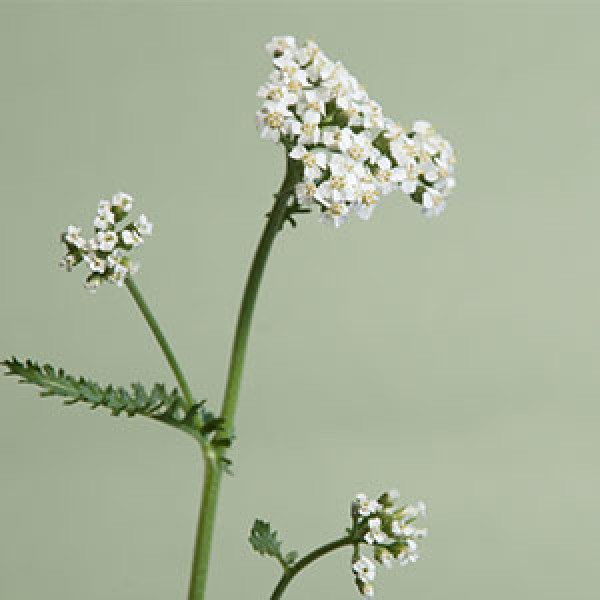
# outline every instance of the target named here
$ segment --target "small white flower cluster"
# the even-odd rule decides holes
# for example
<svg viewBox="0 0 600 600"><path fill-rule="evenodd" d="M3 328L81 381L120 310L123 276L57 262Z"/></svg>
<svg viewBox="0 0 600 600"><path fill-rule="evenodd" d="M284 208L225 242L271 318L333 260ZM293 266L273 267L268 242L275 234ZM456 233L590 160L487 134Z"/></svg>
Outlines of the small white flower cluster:
<svg viewBox="0 0 600 600"><path fill-rule="evenodd" d="M426 537L428 530L414 527L413 523L420 516L425 516L426 508L424 502L419 502L414 505L395 506L399 495L395 489L382 494L377 500L369 499L365 494L358 494L352 505L352 514L356 530L364 533L362 538L364 542L374 548L374 560L355 551L352 568L356 584L361 594L370 598L374 593L373 583L376 573L376 562L391 568L395 559L402 566L414 563L418 558L417 540Z"/></svg>
<svg viewBox="0 0 600 600"><path fill-rule="evenodd" d="M84 286L93 294L102 283L107 281L120 287L124 284L126 276L137 271L140 266L129 259L129 252L143 243L145 237L152 234L153 225L143 213L133 222L125 223L133 206L133 197L123 192L118 192L112 196L112 200L100 200L93 224L95 232L93 238L87 239L81 235L81 228L70 224L66 232L62 234L61 241L67 245L67 253L61 261L60 266L70 272L78 264L84 262L90 271Z"/></svg>
<svg viewBox="0 0 600 600"><path fill-rule="evenodd" d="M445 199L455 185L453 174L455 158L452 146L425 121L416 121L409 131L383 115L381 106L369 97L365 89L340 62L332 62L312 40L298 48L294 37L273 37L266 46L275 67L267 83L258 88L258 96L265 100L257 115L257 124L262 138L283 143L289 156L303 166L303 176L295 187L295 199L301 207L319 206L322 212L322 220L338 227L345 222L352 211L362 220L369 219L375 206L379 204L382 196L399 188L420 205L426 215L439 215L445 207Z"/></svg>

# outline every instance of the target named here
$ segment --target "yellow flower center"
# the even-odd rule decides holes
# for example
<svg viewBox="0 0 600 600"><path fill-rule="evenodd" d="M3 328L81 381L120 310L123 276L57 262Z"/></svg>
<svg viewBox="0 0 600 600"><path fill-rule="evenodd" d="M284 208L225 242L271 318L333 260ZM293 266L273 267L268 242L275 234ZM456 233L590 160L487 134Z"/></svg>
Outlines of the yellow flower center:
<svg viewBox="0 0 600 600"><path fill-rule="evenodd" d="M351 146L349 150L348 151L349 156L353 159L356 160L360 160L363 155L363 150L360 146L355 144L355 145Z"/></svg>
<svg viewBox="0 0 600 600"><path fill-rule="evenodd" d="M265 119L268 126L273 129L278 129L282 127L284 121L283 114L276 112L267 115L266 119Z"/></svg>
<svg viewBox="0 0 600 600"><path fill-rule="evenodd" d="M375 194L371 191L368 191L363 194L361 198L361 202L364 206L368 207L376 204L376 198Z"/></svg>
<svg viewBox="0 0 600 600"><path fill-rule="evenodd" d="M303 161L306 166L312 167L316 165L316 157L314 154L310 153L307 152L303 157Z"/></svg>
<svg viewBox="0 0 600 600"><path fill-rule="evenodd" d="M377 174L378 179L383 182L390 182L392 174L390 170L382 169L380 169Z"/></svg>
<svg viewBox="0 0 600 600"><path fill-rule="evenodd" d="M333 203L330 208L330 213L335 217L344 215L343 214L343 208L341 204L337 203Z"/></svg>
<svg viewBox="0 0 600 600"><path fill-rule="evenodd" d="M345 181L343 177L339 176L332 176L330 179L330 184L333 189L339 190L343 189L345 185Z"/></svg>
<svg viewBox="0 0 600 600"><path fill-rule="evenodd" d="M283 92L282 88L278 87L275 87L270 90L268 94L268 99L275 101L283 98Z"/></svg>

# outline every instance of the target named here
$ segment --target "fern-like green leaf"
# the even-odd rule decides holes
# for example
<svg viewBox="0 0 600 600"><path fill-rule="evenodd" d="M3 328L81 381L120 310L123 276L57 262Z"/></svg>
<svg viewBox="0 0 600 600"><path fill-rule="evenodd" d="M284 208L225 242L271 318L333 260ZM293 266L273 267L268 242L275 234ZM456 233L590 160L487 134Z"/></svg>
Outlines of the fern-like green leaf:
<svg viewBox="0 0 600 600"><path fill-rule="evenodd" d="M92 410L101 407L109 409L114 416L124 413L129 416L142 415L172 425L197 437L202 436L208 439L208 435L218 430L221 422L204 409L204 401L196 403L190 408L176 388L169 392L163 384L155 384L149 391L140 383L131 384L131 389L109 385L104 387L83 377L77 378L68 374L62 369L56 369L49 364L41 365L29 359L23 363L14 357L1 363L7 370L6 375L19 377L19 383L31 384L41 388L40 395L44 397L54 396L63 398L64 403L68 405L79 403L87 404Z"/></svg>

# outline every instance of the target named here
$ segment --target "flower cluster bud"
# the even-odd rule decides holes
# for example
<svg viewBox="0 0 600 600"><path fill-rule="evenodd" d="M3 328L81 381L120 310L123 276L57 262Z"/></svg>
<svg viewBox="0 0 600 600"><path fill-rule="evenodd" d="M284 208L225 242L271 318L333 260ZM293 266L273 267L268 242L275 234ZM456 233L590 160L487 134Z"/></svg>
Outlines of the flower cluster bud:
<svg viewBox="0 0 600 600"><path fill-rule="evenodd" d="M84 262L89 272L84 285L92 293L96 292L100 285L105 282L115 283L119 288L123 285L128 274L136 272L140 265L130 260L130 252L145 242L144 238L152 234L153 225L143 213L133 221L129 219L133 204L133 197L123 192L118 192L112 196L112 200L101 200L93 222L94 234L92 238L85 238L80 227L69 225L66 232L62 233L61 240L67 247L67 253L60 262L60 266L70 272L74 267Z"/></svg>
<svg viewBox="0 0 600 600"><path fill-rule="evenodd" d="M376 562L390 569L394 563L404 566L415 562L419 558L417 541L427 536L427 529L414 527L415 520L426 515L426 508L424 502L418 502L414 505L397 505L398 496L397 490L391 490L380 495L377 500L371 499L364 494L357 494L351 506L351 511L353 522L353 530L359 537L352 563L352 570L357 588L363 596L370 597L374 594L373 582L376 574ZM373 549L373 559L358 553L359 544L365 544Z"/></svg>

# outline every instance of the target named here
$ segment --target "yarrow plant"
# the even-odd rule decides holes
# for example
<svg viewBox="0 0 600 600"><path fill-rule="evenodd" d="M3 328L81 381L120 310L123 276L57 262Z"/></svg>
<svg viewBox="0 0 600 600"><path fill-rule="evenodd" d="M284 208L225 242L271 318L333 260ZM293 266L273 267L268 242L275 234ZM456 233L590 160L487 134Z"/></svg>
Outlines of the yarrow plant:
<svg viewBox="0 0 600 600"><path fill-rule="evenodd" d="M94 293L106 282L128 290L154 336L178 384L171 392L160 382L149 387L135 382L129 388L104 385L31 360L8 359L2 363L9 374L38 387L42 396L60 396L66 404L80 403L109 409L113 415L145 416L191 435L198 443L204 459L204 480L190 580L188 600L204 599L222 474L232 472L228 451L234 439L234 424L253 313L262 277L274 240L288 222L296 226L296 215L317 210L322 221L340 228L352 215L367 221L384 196L399 189L421 207L426 216L440 215L455 184L453 173L455 158L451 145L425 121L415 121L408 130L383 115L383 110L341 63L329 60L313 41L298 47L293 37L275 37L266 45L274 69L257 94L264 100L256 118L261 137L282 144L286 157L286 172L258 244L247 279L236 326L223 400L218 413L210 411L205 400L198 400L191 389L171 346L133 278L139 267L131 256L153 231L153 225L144 214L132 218L133 196L120 191L107 200L101 200L92 222L93 233L86 238L81 228L70 224L60 238L67 249L60 265L69 272L79 265L86 267L85 288ZM358 493L351 503L350 524L343 535L300 557L296 551L283 552L281 540L268 522L256 519L248 541L259 554L275 558L283 570L270 599L280 599L292 579L313 562L336 549L352 548L350 571L357 590L365 597L373 596L377 566L409 565L418 559L418 541L428 534L416 521L425 515L425 504L400 504L398 492L391 489L374 499Z"/></svg>

